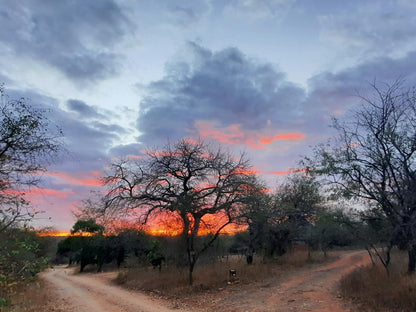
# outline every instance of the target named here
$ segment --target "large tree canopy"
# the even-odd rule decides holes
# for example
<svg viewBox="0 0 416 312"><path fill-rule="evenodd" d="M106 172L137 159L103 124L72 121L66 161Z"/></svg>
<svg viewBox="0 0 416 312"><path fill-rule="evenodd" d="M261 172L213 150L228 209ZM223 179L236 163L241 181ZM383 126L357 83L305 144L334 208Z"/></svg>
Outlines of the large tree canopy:
<svg viewBox="0 0 416 312"><path fill-rule="evenodd" d="M181 140L173 145L169 144L162 150L156 150L148 151L147 156L139 162L123 160L112 165L113 172L104 179L109 188L108 199L108 205L125 210L139 210L146 221L150 215L166 212L172 213L182 221L182 235L186 243L186 250L190 272L190 283L192 283L192 272L199 255L209 247L224 227L238 219L241 215L241 208L247 196L259 191L254 171L250 168L248 160L243 156L236 158L219 148L214 149L202 142L193 142L189 140ZM216 216L216 225L210 239L200 246L196 244L196 237L201 226L207 222L206 215Z"/></svg>
<svg viewBox="0 0 416 312"><path fill-rule="evenodd" d="M375 92L373 97L362 97L363 102L361 106L355 110L351 118L341 122L335 119L333 124L338 133L336 137L326 145L321 145L316 148L315 158L309 162L311 172L323 174L330 178L330 182L344 195L351 196L362 199L364 203L372 208L381 210L391 223L392 227L391 240L408 250L409 256L409 271L414 272L416 261L416 93L414 89L404 89L400 81L381 89L373 85Z"/></svg>
<svg viewBox="0 0 416 312"><path fill-rule="evenodd" d="M23 221L29 219L33 216L27 208L27 202L24 200L22 190L24 187L36 185L39 181L40 172L46 171L46 165L57 156L61 143L62 134L59 128L53 128L47 117L47 111L30 106L23 98L16 100L9 98L5 92L3 86L0 86L0 232L17 221Z"/></svg>

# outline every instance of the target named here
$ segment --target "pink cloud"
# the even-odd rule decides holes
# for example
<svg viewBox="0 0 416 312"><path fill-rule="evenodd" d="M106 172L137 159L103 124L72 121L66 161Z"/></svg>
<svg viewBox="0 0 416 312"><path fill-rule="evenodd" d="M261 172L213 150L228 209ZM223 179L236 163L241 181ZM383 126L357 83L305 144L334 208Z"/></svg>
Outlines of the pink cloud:
<svg viewBox="0 0 416 312"><path fill-rule="evenodd" d="M270 144L274 141L279 140L289 140L304 139L305 137L306 136L301 133L288 133L284 134L279 134L272 137L263 137L260 139L260 143L266 144Z"/></svg>
<svg viewBox="0 0 416 312"><path fill-rule="evenodd" d="M92 171L92 172L84 174L82 175L85 177L77 178L69 175L65 173L59 172L47 172L46 175L48 175L58 179L64 180L64 182L69 184L76 185L95 186L99 186L102 184L100 180L97 176L101 173L97 171Z"/></svg>
<svg viewBox="0 0 416 312"><path fill-rule="evenodd" d="M273 142L279 140L297 140L304 139L305 135L301 133L283 133L272 136L265 136L260 130L243 131L240 124L232 124L227 127L215 127L214 122L201 120L194 123L201 137L215 140L222 143L232 144L241 144L253 149L263 149Z"/></svg>
<svg viewBox="0 0 416 312"><path fill-rule="evenodd" d="M52 196L60 198L66 198L69 194L75 194L71 191L60 191L53 189L37 188L33 188L31 189L26 191L8 190L5 192L8 194L13 194L17 195L20 194L24 194L33 199L33 197L44 196Z"/></svg>
<svg viewBox="0 0 416 312"><path fill-rule="evenodd" d="M60 191L53 189L46 189L43 188L39 189L34 189L29 192L27 192L25 193L31 196L52 196L60 198L66 198L68 195L73 194L75 193L71 191Z"/></svg>
<svg viewBox="0 0 416 312"><path fill-rule="evenodd" d="M284 171L276 171L271 173L271 174L276 175L285 175L293 173L302 172L306 172L306 169L302 168L304 169L297 169L291 168L291 169Z"/></svg>

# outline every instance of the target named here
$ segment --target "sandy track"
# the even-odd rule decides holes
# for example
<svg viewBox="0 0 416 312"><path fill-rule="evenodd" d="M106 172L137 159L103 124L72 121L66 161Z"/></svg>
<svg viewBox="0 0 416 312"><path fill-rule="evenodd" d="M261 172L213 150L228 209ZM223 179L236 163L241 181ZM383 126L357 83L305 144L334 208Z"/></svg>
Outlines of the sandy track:
<svg viewBox="0 0 416 312"><path fill-rule="evenodd" d="M237 285L226 288L218 294L208 294L186 302L187 306L191 306L195 307L195 311L248 312L286 312L293 311L338 312L350 311L351 307L337 294L337 282L345 275L351 272L361 266L369 264L371 261L366 251L356 251L345 253L337 260L328 264L320 265L313 268L302 268L294 272L287 272L277 279L271 278L260 283L255 283L248 285Z"/></svg>
<svg viewBox="0 0 416 312"><path fill-rule="evenodd" d="M115 285L111 285L111 279L115 278L115 273L87 274L74 274L72 269L60 266L40 274L40 278L45 282L53 302L50 311L83 312L92 312L96 311L105 312L159 312L184 311L184 310L169 308L166 303L137 292L129 291Z"/></svg>
<svg viewBox="0 0 416 312"><path fill-rule="evenodd" d="M366 251L358 251L342 256L339 260L307 272L295 275L275 288L276 294L269 297L267 304L271 311L316 311L339 312L350 311L349 307L342 299L337 296L336 291L337 282L345 275L351 272L361 266L369 264L370 259Z"/></svg>
<svg viewBox="0 0 416 312"><path fill-rule="evenodd" d="M366 251L356 251L343 254L339 259L330 263L310 268L302 268L295 272L289 272L277 280L272 278L266 281L249 285L238 285L227 287L222 291L207 293L182 301L183 306L187 307L189 311L254 312L266 312L273 311L278 312L301 311L341 312L350 311L350 307L336 294L336 284L342 277L360 266L370 264L370 259ZM92 273L80 274L73 274L73 269L62 267L57 267L41 274L41 278L45 281L53 306L46 311L85 312L100 311L104 312L133 311L152 312L185 311L177 308L177 303L174 308L172 303L149 297L139 292L126 290L111 283L115 276L115 272L96 274Z"/></svg>

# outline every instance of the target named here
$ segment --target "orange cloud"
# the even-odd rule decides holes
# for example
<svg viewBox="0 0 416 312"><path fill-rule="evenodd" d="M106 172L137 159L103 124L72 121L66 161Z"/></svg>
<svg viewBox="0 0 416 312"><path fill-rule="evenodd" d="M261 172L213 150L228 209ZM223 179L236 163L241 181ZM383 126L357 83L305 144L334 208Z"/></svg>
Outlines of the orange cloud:
<svg viewBox="0 0 416 312"><path fill-rule="evenodd" d="M305 137L306 136L300 133L287 133L285 134L279 134L272 137L264 137L260 139L260 143L266 144L270 144L274 141L279 140L289 140L304 139Z"/></svg>
<svg viewBox="0 0 416 312"><path fill-rule="evenodd" d="M286 171L276 171L271 173L271 174L276 175L285 175L293 173L302 172L306 172L306 169L302 168L304 169L297 169L291 168L293 169L290 169Z"/></svg>
<svg viewBox="0 0 416 312"><path fill-rule="evenodd" d="M254 168L250 168L246 169L239 167L234 172L234 174L249 175L256 175L260 173L260 171L258 169Z"/></svg>
<svg viewBox="0 0 416 312"><path fill-rule="evenodd" d="M60 198L65 198L69 195L74 193L69 191L65 192L53 189L35 188L37 189L33 188L27 191L7 190L6 193L9 194L16 194L14 195L22 194L27 195L31 197L36 196L54 196Z"/></svg>
<svg viewBox="0 0 416 312"><path fill-rule="evenodd" d="M96 186L100 186L102 184L100 180L96 177L97 176L101 173L97 171L93 171L89 173L89 174L95 177L77 178L71 176L65 173L59 172L48 172L45 174L65 181L65 183L76 185ZM87 174L84 174L84 176L87 175Z"/></svg>
<svg viewBox="0 0 416 312"><path fill-rule="evenodd" d="M257 130L245 131L241 130L241 124L233 124L223 128L215 127L214 123L209 121L196 121L195 125L201 137L212 139L222 143L232 144L241 144L253 149L263 149L265 148L274 141L279 140L295 140L304 139L305 135L301 133L287 133L277 134L273 136L264 136L261 132Z"/></svg>

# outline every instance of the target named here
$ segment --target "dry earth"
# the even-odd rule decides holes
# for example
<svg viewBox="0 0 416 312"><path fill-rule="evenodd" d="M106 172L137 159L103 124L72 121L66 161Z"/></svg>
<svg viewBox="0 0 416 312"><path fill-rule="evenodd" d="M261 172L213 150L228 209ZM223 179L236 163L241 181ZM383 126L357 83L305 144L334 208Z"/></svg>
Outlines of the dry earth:
<svg viewBox="0 0 416 312"><path fill-rule="evenodd" d="M169 308L169 303L158 299L152 298L139 292L129 291L115 285L112 281L118 273L114 272L97 274L90 273L82 274L75 274L73 268L68 268L59 266L40 274L40 278L44 281L49 293L50 302L47 303L46 312L54 311L77 312L172 312L185 311L185 310L174 308Z"/></svg>
<svg viewBox="0 0 416 312"><path fill-rule="evenodd" d="M126 312L135 311L152 312L175 311L213 311L236 312L247 311L251 312L280 311L329 311L333 312L350 311L350 307L336 294L336 285L343 275L347 274L360 266L368 264L370 260L365 251L356 251L343 254L340 258L328 264L318 266L311 268L303 268L293 272L285 274L278 279L271 278L261 283L255 283L248 285L232 285L216 291L180 299L174 302L151 297L139 292L129 291L113 284L112 280L116 277L116 272L96 274L73 274L73 269L58 267L42 273L41 278L45 281L52 300L49 304L49 311L87 312L96 311Z"/></svg>

